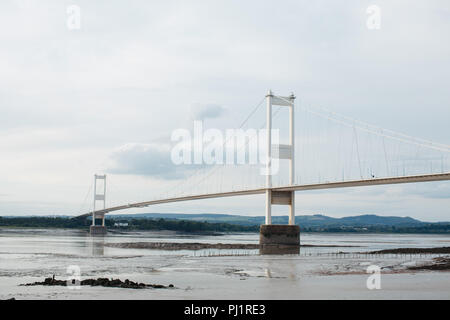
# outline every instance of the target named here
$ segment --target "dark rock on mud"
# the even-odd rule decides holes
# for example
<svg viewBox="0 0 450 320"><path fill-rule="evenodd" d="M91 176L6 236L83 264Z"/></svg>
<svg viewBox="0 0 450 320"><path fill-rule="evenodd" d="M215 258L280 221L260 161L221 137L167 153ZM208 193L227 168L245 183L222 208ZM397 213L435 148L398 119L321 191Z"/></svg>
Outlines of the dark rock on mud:
<svg viewBox="0 0 450 320"><path fill-rule="evenodd" d="M171 284L167 286L156 284L148 284L135 282L128 279L124 281L118 279L99 278L95 279L88 279L82 280L78 283L74 280L72 280L72 285L99 286L107 287L124 288L138 289L151 288L171 288L175 287ZM67 280L59 280L54 278L47 278L42 282L37 282L25 284L22 284L22 286L35 286L39 285L50 286L67 286Z"/></svg>
<svg viewBox="0 0 450 320"><path fill-rule="evenodd" d="M440 271L445 270L450 270L450 257L437 257L432 259L432 263L423 265L415 266L408 267L409 270L436 270Z"/></svg>
<svg viewBox="0 0 450 320"><path fill-rule="evenodd" d="M370 254L426 254L424 253L433 254L450 254L450 247L438 247L434 248L406 248L388 249L376 251L368 252L366 253Z"/></svg>

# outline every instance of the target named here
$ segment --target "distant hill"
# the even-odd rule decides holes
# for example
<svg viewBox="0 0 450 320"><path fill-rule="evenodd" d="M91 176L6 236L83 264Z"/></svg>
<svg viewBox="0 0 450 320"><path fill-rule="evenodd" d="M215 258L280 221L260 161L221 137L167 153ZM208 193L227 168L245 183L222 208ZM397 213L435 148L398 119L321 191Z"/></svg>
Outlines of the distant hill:
<svg viewBox="0 0 450 320"><path fill-rule="evenodd" d="M402 227L419 226L429 224L409 217L383 216L371 215L362 215L339 218L335 218L323 215L301 215L296 217L296 224L305 227L320 227L343 226L359 227L374 226L397 226ZM107 218L114 219L177 219L215 223L226 223L244 225L248 226L253 225L259 225L264 223L265 219L263 216L248 216L221 214L187 214L165 213L146 213L142 214L110 215ZM272 223L277 224L288 224L288 216L272 216Z"/></svg>
<svg viewBox="0 0 450 320"><path fill-rule="evenodd" d="M148 214L108 215L105 222L108 229L119 228L125 230L170 230L180 232L258 232L265 219L261 216L253 217L236 215L216 214L166 214L150 213ZM386 217L374 215L363 215L340 218L335 218L322 215L302 215L296 217L296 222L300 227L302 232L335 232L382 233L421 233L450 234L450 222L427 223L408 217ZM90 224L90 217L72 219L68 217L42 216L0 217L0 228L7 227L46 228L68 228L87 229ZM273 216L272 220L274 224L288 224L288 216ZM127 226L115 226L115 222L123 222L128 221Z"/></svg>

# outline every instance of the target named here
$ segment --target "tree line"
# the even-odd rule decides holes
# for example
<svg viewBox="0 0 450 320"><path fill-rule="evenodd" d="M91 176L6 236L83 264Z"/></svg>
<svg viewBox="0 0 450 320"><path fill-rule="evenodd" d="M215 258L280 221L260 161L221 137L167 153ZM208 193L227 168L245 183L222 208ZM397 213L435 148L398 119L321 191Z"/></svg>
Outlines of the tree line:
<svg viewBox="0 0 450 320"><path fill-rule="evenodd" d="M105 224L108 229L120 228L122 230L167 230L185 232L259 232L259 225L243 225L227 223L215 223L203 221L196 221L176 219L168 219L160 218L156 219L148 218L146 219L106 219ZM450 234L450 224L444 223L431 223L414 226L390 226L386 225L364 226L346 226L338 225L302 227L300 224L301 232L328 232L375 233L425 233ZM45 217L0 217L0 227L52 228L88 229L91 224L91 218ZM115 222L128 223L128 226L114 227ZM101 223L99 220L97 224Z"/></svg>
<svg viewBox="0 0 450 320"><path fill-rule="evenodd" d="M128 230L167 230L187 232L259 232L259 226L247 226L224 223L214 223L195 221L172 219L164 219L135 219L125 220L105 219L105 224L108 229L115 229L114 222L127 222L128 226L118 228ZM77 229L88 228L91 224L91 219L83 218L46 217L0 217L0 227L16 227L39 228L69 228Z"/></svg>

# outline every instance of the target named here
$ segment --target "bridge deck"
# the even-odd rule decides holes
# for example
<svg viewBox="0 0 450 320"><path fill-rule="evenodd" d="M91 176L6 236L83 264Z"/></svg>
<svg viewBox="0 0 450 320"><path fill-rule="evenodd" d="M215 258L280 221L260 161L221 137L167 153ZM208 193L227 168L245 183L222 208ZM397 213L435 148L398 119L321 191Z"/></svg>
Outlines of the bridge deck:
<svg viewBox="0 0 450 320"><path fill-rule="evenodd" d="M275 187L269 188L273 191L301 191L351 187L397 184L406 183L428 182L435 181L450 180L450 172L446 173L421 175L387 178L377 178L366 180L357 180L338 182L320 183L316 184L298 185L279 187ZM224 197L263 194L268 188L256 188L258 189L241 190L217 193L203 194L169 198L136 203L107 208L103 210L96 210L96 214L105 214L109 212L123 210L133 208L140 208L158 204L185 201ZM85 217L93 214L92 212L90 212L77 217Z"/></svg>

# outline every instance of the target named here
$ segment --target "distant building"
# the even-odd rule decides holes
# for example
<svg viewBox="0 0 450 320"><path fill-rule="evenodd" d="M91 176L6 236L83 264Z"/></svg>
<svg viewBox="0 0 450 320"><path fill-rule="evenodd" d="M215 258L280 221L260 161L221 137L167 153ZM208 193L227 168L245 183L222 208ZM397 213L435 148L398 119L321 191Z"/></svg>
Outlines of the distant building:
<svg viewBox="0 0 450 320"><path fill-rule="evenodd" d="M117 223L114 223L114 227L127 227L128 225L127 221L126 223L115 222Z"/></svg>

